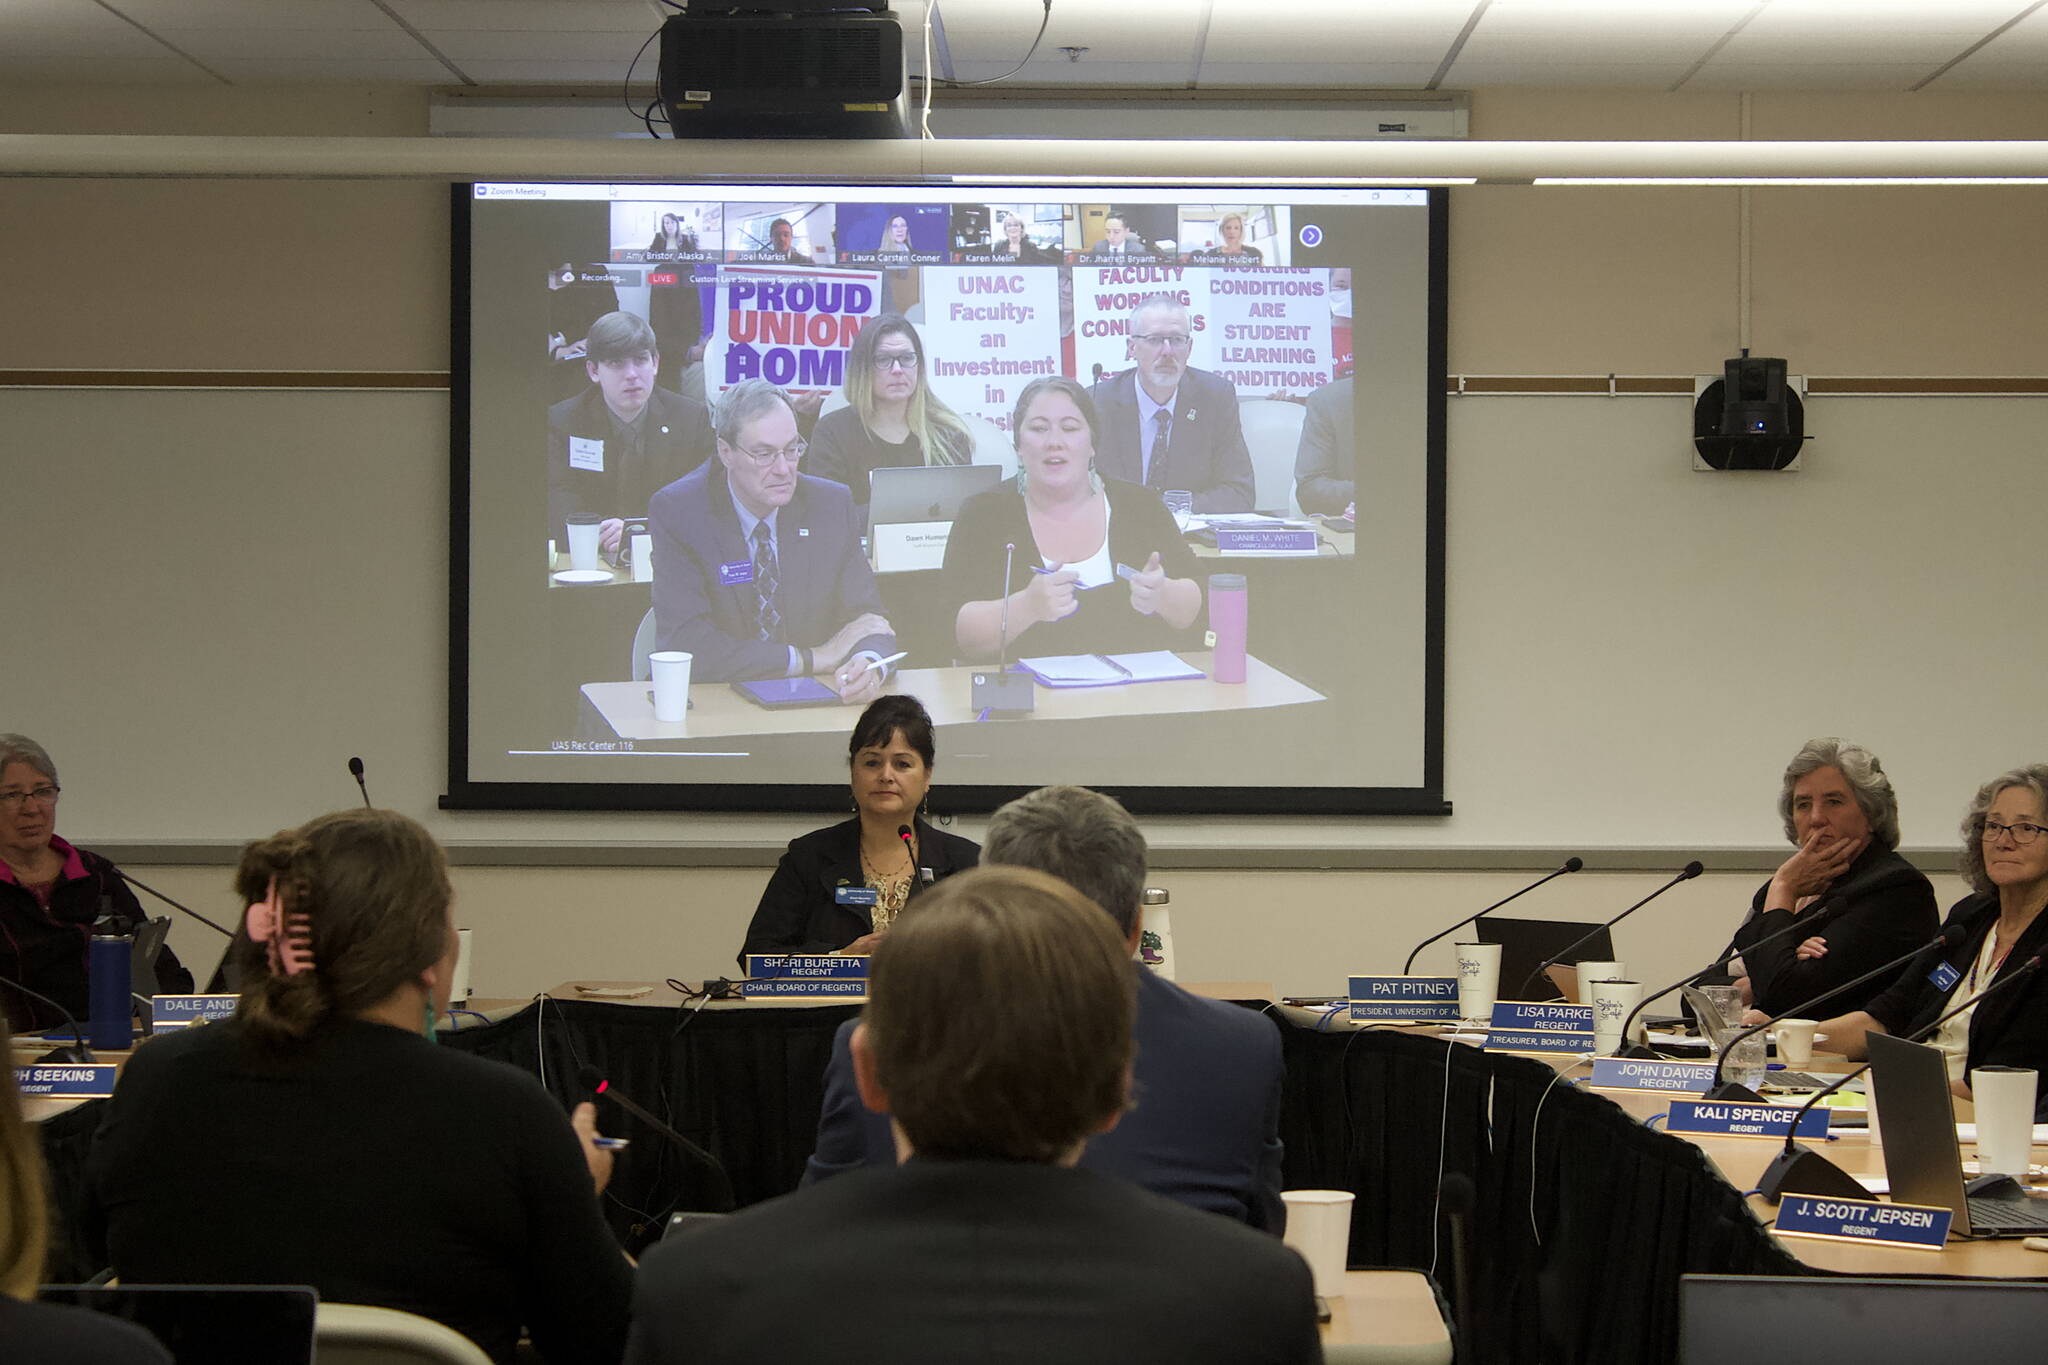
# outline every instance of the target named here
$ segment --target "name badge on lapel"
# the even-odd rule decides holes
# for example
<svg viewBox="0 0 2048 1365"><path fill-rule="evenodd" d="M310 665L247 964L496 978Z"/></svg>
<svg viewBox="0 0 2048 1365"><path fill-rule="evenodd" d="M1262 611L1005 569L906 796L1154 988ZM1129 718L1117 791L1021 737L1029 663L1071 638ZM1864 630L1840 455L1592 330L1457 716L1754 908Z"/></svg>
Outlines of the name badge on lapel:
<svg viewBox="0 0 2048 1365"><path fill-rule="evenodd" d="M1937 989L1945 994L1952 990L1962 975L1958 969L1944 961L1936 965L1927 978Z"/></svg>
<svg viewBox="0 0 2048 1365"><path fill-rule="evenodd" d="M834 899L836 904L868 907L872 907L878 904L878 893L875 888L863 886L841 885L834 888Z"/></svg>
<svg viewBox="0 0 2048 1365"><path fill-rule="evenodd" d="M751 560L740 560L722 563L718 567L718 580L721 586L732 586L752 583L754 579L754 570Z"/></svg>

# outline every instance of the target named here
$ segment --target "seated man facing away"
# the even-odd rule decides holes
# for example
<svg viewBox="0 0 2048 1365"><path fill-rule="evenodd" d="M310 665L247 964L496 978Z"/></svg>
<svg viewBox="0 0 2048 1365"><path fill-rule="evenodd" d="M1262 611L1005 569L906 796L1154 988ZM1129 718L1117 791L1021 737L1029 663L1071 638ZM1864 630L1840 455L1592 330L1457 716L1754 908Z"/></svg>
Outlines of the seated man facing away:
<svg viewBox="0 0 2048 1365"><path fill-rule="evenodd" d="M650 505L657 649L692 652L694 682L725 682L827 675L845 703L862 705L880 693L887 671L868 664L897 651L872 570L864 556L851 496L845 486L798 472L806 448L789 395L767 381L743 380L717 403L716 459L659 491Z"/></svg>
<svg viewBox="0 0 2048 1365"><path fill-rule="evenodd" d="M1270 1020L1233 1005L1197 997L1132 961L1137 993L1134 1105L1115 1128L1090 1139L1079 1161L1084 1168L1120 1177L1186 1205L1223 1214L1277 1234L1284 1230L1278 1121L1283 1067L1277 1030ZM1147 875L1145 839L1130 814L1114 799L1079 786L1041 788L1000 808L989 821L982 862L1027 867L1059 877L1103 908L1131 952L1142 934L1142 895ZM864 1107L855 1083L848 1022L839 1031L828 1067L817 1149L806 1165L805 1184L897 1159L887 1118ZM962 1021L978 1027L985 1011L964 1013Z"/></svg>
<svg viewBox="0 0 2048 1365"><path fill-rule="evenodd" d="M1130 1096L1135 996L1128 946L1098 909L1070 887L1029 869L981 867L942 882L876 948L868 1003L851 1043L858 1087L869 1106L890 1114L903 1165L866 1170L747 1209L721 1224L671 1237L642 1260L627 1358L634 1365L713 1365L743 1362L1043 1361L1085 1365L1317 1362L1321 1359L1310 1273L1284 1244L1074 1165L1087 1138L1115 1129Z"/></svg>

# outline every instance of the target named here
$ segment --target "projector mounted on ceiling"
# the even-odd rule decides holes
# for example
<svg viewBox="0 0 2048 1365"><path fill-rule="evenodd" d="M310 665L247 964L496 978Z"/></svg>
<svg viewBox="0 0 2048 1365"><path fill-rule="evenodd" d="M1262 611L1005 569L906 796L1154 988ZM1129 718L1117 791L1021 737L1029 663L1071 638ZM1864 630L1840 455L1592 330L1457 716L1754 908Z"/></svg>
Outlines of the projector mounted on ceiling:
<svg viewBox="0 0 2048 1365"><path fill-rule="evenodd" d="M815 138L848 139L897 138L907 135L907 73L901 25L884 0L771 0L767 3L708 5L700 3L665 20L660 36L659 93L675 138Z"/></svg>

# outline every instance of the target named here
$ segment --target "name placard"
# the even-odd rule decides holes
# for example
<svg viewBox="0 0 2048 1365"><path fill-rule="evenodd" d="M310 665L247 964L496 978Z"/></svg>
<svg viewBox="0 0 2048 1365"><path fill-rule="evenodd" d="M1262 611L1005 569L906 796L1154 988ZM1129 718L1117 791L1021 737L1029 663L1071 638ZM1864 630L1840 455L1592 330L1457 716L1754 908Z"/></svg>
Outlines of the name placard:
<svg viewBox="0 0 2048 1365"><path fill-rule="evenodd" d="M52 1064L19 1065L14 1072L18 1091L25 1097L61 1098L104 1098L112 1095L118 1070L115 1064Z"/></svg>
<svg viewBox="0 0 2048 1365"><path fill-rule="evenodd" d="M1214 531L1219 555L1253 555L1270 557L1315 556L1319 551L1318 537L1313 529L1235 529L1218 526Z"/></svg>
<svg viewBox="0 0 2048 1365"><path fill-rule="evenodd" d="M1382 976L1354 975L1349 978L1350 1017L1353 1022L1400 1021L1457 1021L1459 1017L1456 977Z"/></svg>
<svg viewBox="0 0 2048 1365"><path fill-rule="evenodd" d="M1786 1193L1783 1197L1773 1229L1780 1234L1837 1239L1919 1249L1939 1250L1945 1245L1953 1214L1945 1208Z"/></svg>
<svg viewBox="0 0 2048 1365"><path fill-rule="evenodd" d="M754 955L747 957L747 980L736 984L743 998L815 999L863 999L867 992L869 958L857 955Z"/></svg>
<svg viewBox="0 0 2048 1365"><path fill-rule="evenodd" d="M1592 1006L1555 1003L1500 1002L1495 1005L1484 1047L1488 1050L1545 1053L1588 1053L1594 1046Z"/></svg>
<svg viewBox="0 0 2048 1365"><path fill-rule="evenodd" d="M1665 1126L1665 1131L1700 1136L1728 1136L1785 1139L1796 1107L1719 1101L1681 1101L1672 1102ZM1828 1129L1827 1111L1817 1105L1800 1116L1796 1136L1825 1139Z"/></svg>
<svg viewBox="0 0 2048 1365"><path fill-rule="evenodd" d="M888 573L935 569L942 567L946 547L950 537L952 521L882 524L872 528L873 564L876 572Z"/></svg>
<svg viewBox="0 0 2048 1365"><path fill-rule="evenodd" d="M1714 1086L1714 1065L1710 1063L1676 1062L1607 1057L1595 1059L1590 1088L1694 1094L1703 1094Z"/></svg>
<svg viewBox="0 0 2048 1365"><path fill-rule="evenodd" d="M174 1031L195 1025L218 1022L233 1016L239 997L235 994L167 994L153 997L151 1001L151 1026L153 1034Z"/></svg>

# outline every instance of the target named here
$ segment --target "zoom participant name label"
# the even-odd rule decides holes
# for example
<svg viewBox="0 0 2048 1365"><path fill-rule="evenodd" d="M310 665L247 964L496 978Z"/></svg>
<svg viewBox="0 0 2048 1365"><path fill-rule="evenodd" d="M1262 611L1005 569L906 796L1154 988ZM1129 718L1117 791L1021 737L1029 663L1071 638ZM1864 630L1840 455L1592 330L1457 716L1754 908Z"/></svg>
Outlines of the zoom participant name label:
<svg viewBox="0 0 2048 1365"><path fill-rule="evenodd" d="M1590 1053L1594 1046L1592 1006L1521 1002L1500 1002L1495 1005L1484 1047L1488 1050L1547 1053Z"/></svg>
<svg viewBox="0 0 2048 1365"><path fill-rule="evenodd" d="M115 1064L32 1064L17 1067L15 1073L17 1088L23 1096L49 1098L103 1098L112 1096L118 1068Z"/></svg>
<svg viewBox="0 0 2048 1365"><path fill-rule="evenodd" d="M1782 1200L1773 1230L1781 1234L1821 1237L1923 1249L1941 1249L1946 1241L1953 1215L1950 1209L1788 1193Z"/></svg>
<svg viewBox="0 0 2048 1365"><path fill-rule="evenodd" d="M1396 1021L1457 1021L1460 1016L1457 1000L1457 979L1452 977L1388 976L1354 976L1349 977L1350 1019L1355 1022Z"/></svg>
<svg viewBox="0 0 2048 1365"><path fill-rule="evenodd" d="M866 996L869 958L859 955L754 955L747 957L747 980L737 983L742 997L809 998L845 998Z"/></svg>
<svg viewBox="0 0 2048 1365"><path fill-rule="evenodd" d="M1673 1101L1665 1125L1666 1131L1699 1136L1721 1136L1785 1138L1796 1107L1790 1106L1710 1101ZM1825 1139L1828 1129L1827 1110L1818 1107L1804 1111L1799 1120L1796 1136Z"/></svg>

